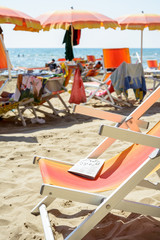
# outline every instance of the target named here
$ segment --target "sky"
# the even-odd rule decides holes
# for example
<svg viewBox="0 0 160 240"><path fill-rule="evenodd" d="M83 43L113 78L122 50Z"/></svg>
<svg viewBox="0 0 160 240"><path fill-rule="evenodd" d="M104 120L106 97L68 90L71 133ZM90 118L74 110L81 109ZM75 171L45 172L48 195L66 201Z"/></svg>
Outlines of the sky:
<svg viewBox="0 0 160 240"><path fill-rule="evenodd" d="M95 11L114 19L120 16L131 14L135 14L140 13L143 11L146 13L155 14L160 14L160 0L154 0L150 1L144 0L136 0L132 1L128 0L44 0L0 0L0 6L3 6L16 9L25 13L35 18L42 14L50 11L63 10L67 10L72 7L75 9L80 10ZM116 48L120 47L139 48L141 47L141 35L140 31L136 30L126 30L122 31L119 29L114 30L101 28L102 29L82 29L80 43L78 46L80 48ZM1 24L2 29L3 28L5 44L7 48L61 48L65 46L62 43L65 31L61 29L51 30L46 32L42 31L38 33L27 32L21 31L14 31L13 28L15 26L8 24ZM160 48L160 31L150 31L145 28L143 36L143 48Z"/></svg>

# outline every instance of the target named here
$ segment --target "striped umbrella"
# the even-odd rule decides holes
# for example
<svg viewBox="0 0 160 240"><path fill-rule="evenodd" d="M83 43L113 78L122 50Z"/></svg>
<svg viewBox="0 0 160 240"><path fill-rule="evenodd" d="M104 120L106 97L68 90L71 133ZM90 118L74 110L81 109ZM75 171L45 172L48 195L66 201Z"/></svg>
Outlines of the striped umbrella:
<svg viewBox="0 0 160 240"><path fill-rule="evenodd" d="M39 32L42 28L40 21L37 20L24 13L20 11L4 7L0 6L0 24L13 24L15 25L14 30L21 30L26 31Z"/></svg>
<svg viewBox="0 0 160 240"><path fill-rule="evenodd" d="M118 25L117 21L110 18L102 14L95 12L86 11L78 10L71 9L71 10L58 11L45 13L36 18L36 19L40 21L42 25L44 31L48 31L51 29L61 29L68 30L71 24L75 29L92 28L97 28L104 27L105 29L110 28L117 29L115 28L119 26Z"/></svg>
<svg viewBox="0 0 160 240"><path fill-rule="evenodd" d="M69 41L68 39L68 52L72 53L73 39L73 30L78 30L86 28L92 29L93 28L99 28L104 27L105 29L110 28L116 29L117 26L118 28L118 22L102 14L95 12L86 11L80 10L75 10L72 8L69 10L58 11L52 12L48 12L43 14L36 18L38 20L41 22L43 30L48 31L52 29L62 29L67 30L68 33L69 31L70 39ZM67 56L67 60L68 58L70 60L74 58L74 54L69 54L72 56Z"/></svg>
<svg viewBox="0 0 160 240"><path fill-rule="evenodd" d="M129 29L132 30L141 30L141 61L142 63L143 51L143 30L148 27L149 30L160 30L160 15L154 14L146 14L143 12L140 14L136 14L123 16L116 18L117 21L121 28L121 30Z"/></svg>

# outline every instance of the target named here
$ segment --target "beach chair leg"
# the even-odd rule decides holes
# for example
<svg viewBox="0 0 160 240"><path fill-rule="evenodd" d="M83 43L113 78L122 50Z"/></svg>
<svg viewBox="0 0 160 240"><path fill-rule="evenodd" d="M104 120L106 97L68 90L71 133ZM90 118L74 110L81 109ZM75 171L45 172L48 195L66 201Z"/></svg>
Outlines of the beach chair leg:
<svg viewBox="0 0 160 240"><path fill-rule="evenodd" d="M36 119L38 119L38 117L35 110L33 104L31 107L32 112Z"/></svg>
<svg viewBox="0 0 160 240"><path fill-rule="evenodd" d="M54 200L54 198L49 196L45 196L31 211L32 214L36 216L38 216L40 213L39 209L42 204L44 204L47 208Z"/></svg>
<svg viewBox="0 0 160 240"><path fill-rule="evenodd" d="M66 108L67 112L70 112L68 107L60 95L58 93L58 97L60 101L61 101L65 108Z"/></svg>
<svg viewBox="0 0 160 240"><path fill-rule="evenodd" d="M53 112L57 117L58 115L58 113L49 100L47 100L47 102L49 106L53 111Z"/></svg>
<svg viewBox="0 0 160 240"><path fill-rule="evenodd" d="M20 118L22 122L23 126L26 126L26 123L24 118L22 114L19 106L18 106L17 110L18 108L18 115Z"/></svg>
<svg viewBox="0 0 160 240"><path fill-rule="evenodd" d="M45 237L46 240L54 240L54 238L50 222L48 215L48 213L46 209L46 207L43 203L39 208L40 213L43 227L44 231Z"/></svg>

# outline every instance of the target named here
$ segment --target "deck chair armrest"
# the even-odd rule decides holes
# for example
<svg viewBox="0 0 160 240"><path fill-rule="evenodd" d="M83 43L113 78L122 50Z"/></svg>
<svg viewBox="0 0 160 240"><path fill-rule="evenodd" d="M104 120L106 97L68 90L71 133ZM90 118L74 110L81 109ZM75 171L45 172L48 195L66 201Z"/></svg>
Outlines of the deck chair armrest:
<svg viewBox="0 0 160 240"><path fill-rule="evenodd" d="M55 159L48 158L43 156L35 155L33 159L33 164L38 164L41 158L42 159L48 159L50 161L55 162L62 163L72 166L75 164L65 161L63 161Z"/></svg>
<svg viewBox="0 0 160 240"><path fill-rule="evenodd" d="M74 113L77 113L85 115L102 119L115 122L118 123L122 123L124 121L128 122L126 121L132 120L132 116L130 119L123 115L113 113L93 108L80 105L74 105L73 110ZM136 120L136 124L141 128L147 129L149 124L148 123L148 122L141 120Z"/></svg>
<svg viewBox="0 0 160 240"><path fill-rule="evenodd" d="M129 130L119 128L105 125L101 125L99 132L99 134L105 136L115 139L117 139L134 143L148 146L156 148L160 148L160 137L152 136L147 134L136 132Z"/></svg>

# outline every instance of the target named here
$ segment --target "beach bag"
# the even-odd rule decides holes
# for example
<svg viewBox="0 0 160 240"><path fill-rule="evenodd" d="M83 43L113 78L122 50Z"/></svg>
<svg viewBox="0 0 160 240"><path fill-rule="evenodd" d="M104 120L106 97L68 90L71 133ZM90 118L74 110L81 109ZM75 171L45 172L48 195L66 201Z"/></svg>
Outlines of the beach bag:
<svg viewBox="0 0 160 240"><path fill-rule="evenodd" d="M78 67L75 71L74 79L72 87L71 94L69 101L69 103L73 103L78 104L86 102L86 97L83 81L81 75L80 70Z"/></svg>

